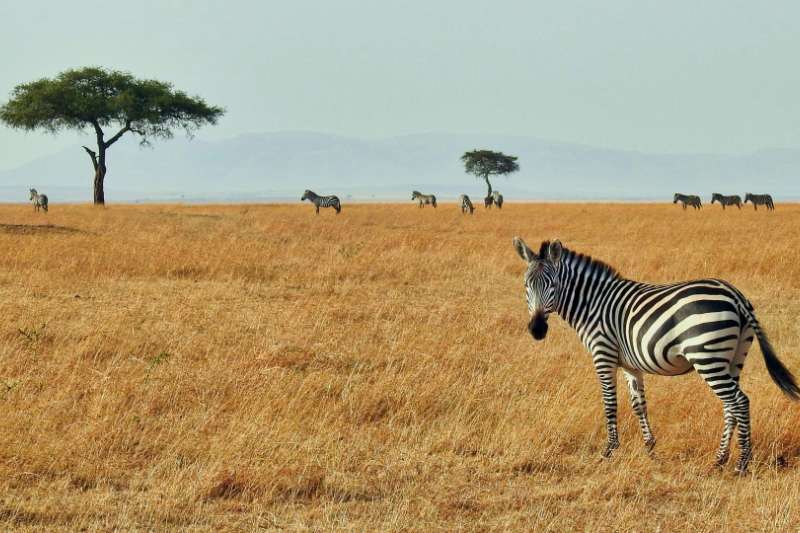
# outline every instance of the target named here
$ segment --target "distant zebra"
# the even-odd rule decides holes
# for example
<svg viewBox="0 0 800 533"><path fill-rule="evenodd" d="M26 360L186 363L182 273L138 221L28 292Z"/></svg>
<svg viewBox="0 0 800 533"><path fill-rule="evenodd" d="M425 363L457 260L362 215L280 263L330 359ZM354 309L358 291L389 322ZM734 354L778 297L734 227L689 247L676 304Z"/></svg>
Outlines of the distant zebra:
<svg viewBox="0 0 800 533"><path fill-rule="evenodd" d="M497 209L501 209L504 201L503 195L498 191L493 191L492 196L493 203L499 208Z"/></svg>
<svg viewBox="0 0 800 533"><path fill-rule="evenodd" d="M726 196L719 193L713 193L712 196L711 204L714 204L716 200L723 206L723 210L730 205L734 205L741 209L741 197L738 195L734 195Z"/></svg>
<svg viewBox="0 0 800 533"><path fill-rule="evenodd" d="M744 203L746 204L748 201L752 202L755 210L757 210L757 205L765 205L768 210L774 210L774 204L771 195L767 194L756 194L746 193L745 199Z"/></svg>
<svg viewBox="0 0 800 533"><path fill-rule="evenodd" d="M494 199L492 195L491 195L484 197L484 207L487 208L491 208L494 202Z"/></svg>
<svg viewBox="0 0 800 533"><path fill-rule="evenodd" d="M315 207L318 215L320 207L332 207L336 210L336 214L341 213L341 206L339 198L334 195L324 196L320 196L310 190L305 190L300 201L309 200Z"/></svg>
<svg viewBox="0 0 800 533"><path fill-rule="evenodd" d="M421 208L429 204L435 208L437 207L437 203L435 195L425 195L418 191L412 191L412 195L411 199L416 200Z"/></svg>
<svg viewBox="0 0 800 533"><path fill-rule="evenodd" d="M469 211L470 215L474 213L474 207L468 195L462 194L459 198L462 213Z"/></svg>
<svg viewBox="0 0 800 533"><path fill-rule="evenodd" d="M35 211L38 212L40 208L47 212L48 212L48 197L44 194L39 194L36 189L29 189L30 195L30 199L33 203Z"/></svg>
<svg viewBox="0 0 800 533"><path fill-rule="evenodd" d="M676 193L674 196L673 204L681 202L684 210L687 208L687 205L691 205L695 209L701 209L702 205L700 197L695 195L687 195Z"/></svg>
<svg viewBox="0 0 800 533"><path fill-rule="evenodd" d="M731 438L737 426L740 454L736 468L741 474L746 471L751 455L751 442L749 400L740 387L740 374L754 335L758 339L768 372L780 389L792 399L800 399L800 391L792 375L777 357L749 302L741 292L727 282L714 278L660 285L646 284L624 278L606 264L562 247L559 241L543 241L537 255L521 239L514 237L514 247L528 265L524 280L530 319L528 329L535 340L546 337L548 316L555 311L574 328L590 353L601 385L607 429L607 445L603 454L608 458L618 446L616 377L618 369L622 371L629 387L633 411L637 416L646 447L650 450L656 443L649 425L644 392L643 373L674 376L695 370L723 403L724 429L716 457L717 465L725 464L729 456Z"/></svg>

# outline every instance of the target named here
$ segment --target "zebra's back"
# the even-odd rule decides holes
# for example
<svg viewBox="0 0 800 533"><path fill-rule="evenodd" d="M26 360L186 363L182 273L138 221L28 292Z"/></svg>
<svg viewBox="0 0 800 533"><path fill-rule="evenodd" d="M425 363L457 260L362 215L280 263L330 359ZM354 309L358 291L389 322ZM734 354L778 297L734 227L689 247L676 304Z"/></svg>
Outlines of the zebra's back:
<svg viewBox="0 0 800 533"><path fill-rule="evenodd" d="M676 375L688 372L700 364L693 356L702 353L707 356L709 349L736 351L742 329L749 327L745 310L753 308L743 295L729 283L718 279L702 279L666 285L646 284L620 279L614 298L610 298L598 315L608 317L608 322L602 326L617 345L621 366L659 375Z"/></svg>

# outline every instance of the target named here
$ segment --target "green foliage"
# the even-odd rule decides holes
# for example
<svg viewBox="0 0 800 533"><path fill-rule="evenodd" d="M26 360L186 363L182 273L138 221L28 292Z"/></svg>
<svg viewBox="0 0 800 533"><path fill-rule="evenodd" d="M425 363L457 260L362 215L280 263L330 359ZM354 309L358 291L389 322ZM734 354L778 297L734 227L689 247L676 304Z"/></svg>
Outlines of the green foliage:
<svg viewBox="0 0 800 533"><path fill-rule="evenodd" d="M464 170L478 178L486 179L487 177L492 176L507 174L518 171L517 157L512 155L506 155L502 152L494 152L490 150L474 150L470 152L466 152L461 156L461 160L464 164Z"/></svg>
<svg viewBox="0 0 800 533"><path fill-rule="evenodd" d="M519 166L516 162L518 158L515 156L506 155L501 152L497 152L489 150L475 150L462 154L461 160L465 166L465 171L481 179L488 180L488 176L509 174L519 170Z"/></svg>
<svg viewBox="0 0 800 533"><path fill-rule="evenodd" d="M155 80L142 80L134 78L130 73L93 67L64 71L52 79L45 78L16 86L8 102L0 108L0 121L11 127L30 131L40 129L54 133L65 129L82 130L91 126L100 136L104 127L117 125L121 132L104 143L107 148L125 132L130 131L140 136L142 142L146 144L149 138L170 138L173 129L182 128L190 135L204 124L215 124L224 112L223 108L208 105L201 97L190 97L184 92L175 90L171 84Z"/></svg>
<svg viewBox="0 0 800 533"><path fill-rule="evenodd" d="M470 152L465 152L460 159L464 163L466 172L474 175L476 178L484 180L487 186L486 206L491 205L492 201L492 187L489 177L495 175L506 175L519 170L519 166L516 162L518 158L515 156L506 155L501 152L497 152L489 150L478 150L476 149Z"/></svg>

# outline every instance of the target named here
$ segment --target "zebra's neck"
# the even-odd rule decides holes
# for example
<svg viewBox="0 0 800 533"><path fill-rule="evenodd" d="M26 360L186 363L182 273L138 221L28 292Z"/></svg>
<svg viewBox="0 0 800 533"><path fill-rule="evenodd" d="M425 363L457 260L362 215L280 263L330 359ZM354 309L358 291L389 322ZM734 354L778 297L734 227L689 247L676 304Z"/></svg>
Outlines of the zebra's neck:
<svg viewBox="0 0 800 533"><path fill-rule="evenodd" d="M626 282L613 268L602 262L581 254L577 254L565 249L561 260L562 264L559 270L559 291L556 303L556 312L574 328L580 334L591 318L590 310L613 290L615 285Z"/></svg>

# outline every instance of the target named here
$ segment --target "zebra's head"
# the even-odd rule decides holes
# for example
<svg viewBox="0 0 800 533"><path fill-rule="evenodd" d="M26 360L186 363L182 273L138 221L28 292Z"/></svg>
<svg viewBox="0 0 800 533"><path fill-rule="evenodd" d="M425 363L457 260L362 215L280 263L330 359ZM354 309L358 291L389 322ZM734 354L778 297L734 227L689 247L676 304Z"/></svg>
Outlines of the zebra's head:
<svg viewBox="0 0 800 533"><path fill-rule="evenodd" d="M678 202L679 200L679 193L675 193L674 196L673 202L674 204Z"/></svg>
<svg viewBox="0 0 800 533"><path fill-rule="evenodd" d="M415 200L417 197L422 196L422 192L421 194L419 191L414 190L412 193L411 200Z"/></svg>
<svg viewBox="0 0 800 533"><path fill-rule="evenodd" d="M548 332L547 318L555 309L559 289L558 272L560 268L563 248L559 240L542 242L538 255L531 250L521 238L515 237L513 242L516 249L521 258L527 262L528 266L524 279L528 309L531 317L528 328L534 339L543 340Z"/></svg>
<svg viewBox="0 0 800 533"><path fill-rule="evenodd" d="M31 188L30 190L29 188L30 196L29 200L33 200L37 194L38 194L36 189Z"/></svg>
<svg viewBox="0 0 800 533"><path fill-rule="evenodd" d="M752 194L748 192L747 194L746 192L744 203L747 203L748 201L752 201Z"/></svg>
<svg viewBox="0 0 800 533"><path fill-rule="evenodd" d="M712 195L712 199L711 204L715 203L715 201L720 201L718 202L722 203L722 195L719 193L713 193Z"/></svg>
<svg viewBox="0 0 800 533"><path fill-rule="evenodd" d="M310 198L311 194L312 194L310 190L305 190L301 198L301 201L305 201L306 199Z"/></svg>

